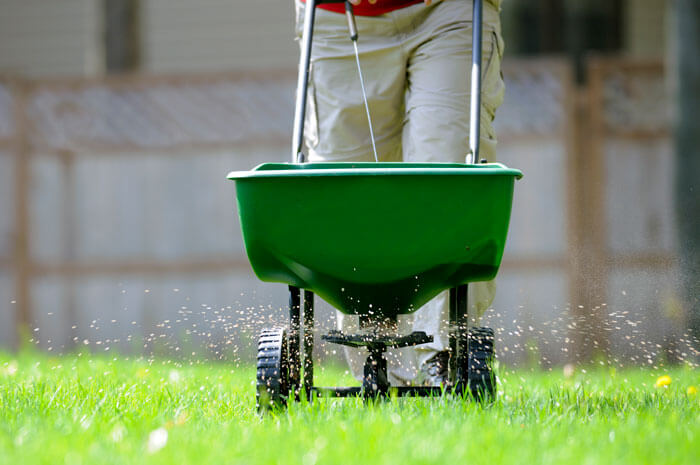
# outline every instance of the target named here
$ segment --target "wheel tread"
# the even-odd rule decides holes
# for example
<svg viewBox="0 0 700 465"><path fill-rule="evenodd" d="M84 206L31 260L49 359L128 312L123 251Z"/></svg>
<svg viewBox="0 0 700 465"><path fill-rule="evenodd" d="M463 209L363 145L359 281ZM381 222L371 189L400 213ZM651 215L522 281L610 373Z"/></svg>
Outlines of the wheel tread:
<svg viewBox="0 0 700 465"><path fill-rule="evenodd" d="M492 364L494 353L494 333L493 329L485 327L476 327L469 330L469 347L467 376L467 380L471 394L476 398L480 400L495 398L495 376L492 369Z"/></svg>
<svg viewBox="0 0 700 465"><path fill-rule="evenodd" d="M258 348L256 370L256 403L258 411L262 413L273 409L285 407L289 393L289 366L286 329L282 328L262 330L258 339Z"/></svg>

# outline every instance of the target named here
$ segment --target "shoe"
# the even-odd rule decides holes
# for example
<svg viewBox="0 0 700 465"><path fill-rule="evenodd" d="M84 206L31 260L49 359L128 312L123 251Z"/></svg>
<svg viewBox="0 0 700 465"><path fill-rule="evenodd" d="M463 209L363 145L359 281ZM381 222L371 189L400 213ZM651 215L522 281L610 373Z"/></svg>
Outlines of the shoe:
<svg viewBox="0 0 700 465"><path fill-rule="evenodd" d="M449 353L446 349L435 353L432 357L427 360L421 365L417 380L419 385L428 386L442 386L448 381L448 375Z"/></svg>

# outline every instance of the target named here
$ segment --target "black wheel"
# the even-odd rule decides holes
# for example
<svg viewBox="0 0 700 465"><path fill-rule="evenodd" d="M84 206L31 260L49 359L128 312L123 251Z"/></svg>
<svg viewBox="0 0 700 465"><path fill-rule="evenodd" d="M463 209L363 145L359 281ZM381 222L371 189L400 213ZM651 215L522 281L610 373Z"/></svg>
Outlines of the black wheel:
<svg viewBox="0 0 700 465"><path fill-rule="evenodd" d="M481 327L476 327L469 330L469 347L467 376L468 384L471 393L476 399L483 400L495 399L496 391L496 381L493 369L494 343L494 332L491 328Z"/></svg>
<svg viewBox="0 0 700 465"><path fill-rule="evenodd" d="M257 382L256 403L258 411L262 413L267 411L286 407L290 389L289 368L288 345L286 329L279 328L262 330L258 340L257 369Z"/></svg>

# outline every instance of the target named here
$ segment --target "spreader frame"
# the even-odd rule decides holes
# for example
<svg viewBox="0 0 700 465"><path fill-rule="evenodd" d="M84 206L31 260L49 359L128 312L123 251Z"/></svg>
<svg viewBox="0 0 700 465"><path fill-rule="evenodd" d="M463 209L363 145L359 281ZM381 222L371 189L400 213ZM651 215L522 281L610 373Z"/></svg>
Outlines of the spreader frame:
<svg viewBox="0 0 700 465"><path fill-rule="evenodd" d="M380 396L417 397L429 397L452 393L461 394L469 393L477 397L483 395L478 386L472 386L473 389L465 389L469 384L468 362L469 342L468 286L462 285L449 290L449 349L448 382L443 386L391 386L388 382L386 361L382 355L389 347L405 347L433 341L431 336L419 333L396 338L394 342L387 342L387 337L363 335L364 344L359 344L368 348L368 356L365 366L365 375L363 386L347 387L322 387L314 385L314 363L313 359L314 339L314 293L289 285L289 371L290 387L295 399L299 400L303 392L309 402L318 397L333 397L338 398L358 396L372 398ZM321 337L329 342L359 347L351 341L352 337L334 331ZM300 312L303 306L303 319Z"/></svg>

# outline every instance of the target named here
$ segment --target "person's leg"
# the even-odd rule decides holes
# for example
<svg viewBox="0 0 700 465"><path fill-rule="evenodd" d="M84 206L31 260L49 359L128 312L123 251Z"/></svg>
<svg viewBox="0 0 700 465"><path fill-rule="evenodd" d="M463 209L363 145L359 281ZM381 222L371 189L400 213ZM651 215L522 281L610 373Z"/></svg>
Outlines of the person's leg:
<svg viewBox="0 0 700 465"><path fill-rule="evenodd" d="M316 13L305 135L309 161L374 161L368 125L352 43L349 37L345 15L338 14L319 9ZM366 18L357 16L356 20L359 34L358 46L380 161L401 161L401 144L404 113L405 78L406 69L394 23L389 17ZM353 375L358 379L362 379L367 350L344 347L344 351ZM338 328L350 334L359 332L358 318L337 312ZM387 356L391 370L390 377L391 384L402 383L401 362L392 351ZM304 4L297 2L297 34L299 38L302 30Z"/></svg>
<svg viewBox="0 0 700 465"><path fill-rule="evenodd" d="M403 161L464 162L468 148L469 118L469 79L471 52L471 2L442 2L430 7L419 5L394 12L390 15L397 27L397 33L402 39L402 54L408 62L405 117L402 138ZM434 299L414 314L399 316L399 332L424 331L435 338L433 344L388 351L387 355L390 381L394 384L411 384L423 363L448 346L448 303L446 291ZM495 137L491 124L496 109L502 101L504 88L500 72L501 43L497 9L488 3L485 8L483 56L484 62L482 98L481 135L482 157L494 161ZM486 311L495 294L495 282L470 284L469 301L471 315L479 317ZM361 372L364 357L354 353L348 357L355 377ZM349 332L359 331L354 317L345 317L343 329Z"/></svg>
<svg viewBox="0 0 700 465"><path fill-rule="evenodd" d="M464 163L468 150L471 52L471 2L442 2L434 5L430 15L417 30L414 38L416 45L412 52L408 68L408 84L406 96L406 120L403 133L404 162L453 162ZM498 11L487 3L484 11L483 44L481 130L481 157L494 162L496 141L492 123L496 109L502 101L504 90L500 69L502 48ZM438 352L448 348L448 297L445 291L414 314L413 328L434 335L434 343L419 346L414 349L414 363L419 367ZM495 294L495 281L469 284L470 316L480 318L491 303Z"/></svg>
<svg viewBox="0 0 700 465"><path fill-rule="evenodd" d="M459 138L451 137L444 147L433 146L431 139L407 139L405 130L401 131L404 124L404 99L406 76L407 37L412 33L417 42L427 42L415 50L409 84L420 83L429 76L430 58L429 36L450 35L450 12L444 9L442 18L431 14L435 8L419 5L377 18L359 18L361 60L368 92L380 159L386 161L401 161L402 140L410 145L403 153L403 161L462 161L466 153L467 118L455 119L456 126L444 125L441 132L448 136L463 131L463 147L453 151ZM362 128L367 124L351 43L347 35L344 16L318 10L316 24L309 104L305 137L311 161L373 161L368 130L363 134ZM393 384L409 382L416 372L416 352L422 361L436 351L446 347L445 305L439 298L417 313L415 328L435 335L436 341L431 351L416 351L411 348L389 351L390 380ZM441 118L421 103L419 88L432 89L421 85L413 88L406 97L406 119L408 123L418 123L421 119L435 123L434 117ZM491 98L483 97L484 107L493 102L492 116L503 89L497 60L488 66L486 81L494 81L493 74L497 71L499 87L495 85L490 92ZM356 378L361 378L366 352L346 349L352 371ZM339 314L339 324L345 332L357 331L357 318ZM490 124L485 129L482 115L482 140L484 155L489 152L488 143L493 140ZM399 320L401 333L408 333L414 325L412 315L402 315ZM432 75L439 88L445 84L440 79L447 69L434 68ZM486 24L492 23L498 14L485 9ZM455 117L455 107L450 110L443 115L448 118ZM468 107L468 87L464 96L465 115ZM452 80L458 84L467 82L468 66L462 81ZM479 295L478 286L472 286L471 296ZM418 32L426 18L432 22ZM471 4L467 2L444 2L450 5ZM469 47L459 52L468 59ZM303 6L298 4L299 17L303 18ZM495 57L485 49L484 58ZM490 303L490 299L481 297L477 301ZM437 331L429 327L439 322ZM466 44L470 44L470 35L466 35ZM482 305L478 308L482 314L486 307ZM392 29L398 25L403 26L402 30ZM418 152L426 154L421 158L416 156ZM468 14L462 16L471 18L471 7ZM488 284L484 289L491 296ZM436 150L423 150L427 146Z"/></svg>
<svg viewBox="0 0 700 465"><path fill-rule="evenodd" d="M352 43L350 39L345 15L317 9L312 52L305 136L309 161L374 161L366 112ZM405 62L402 58L393 22L385 17L358 17L356 19L359 34L358 47L376 140L379 161L400 161L405 89ZM297 1L297 35L301 34L305 5Z"/></svg>
<svg viewBox="0 0 700 465"><path fill-rule="evenodd" d="M405 123L403 129L403 159L408 162L449 162L464 163L468 151L472 28L471 19L471 2L445 2L435 3L429 15L416 30L411 40L410 58L408 63ZM481 157L495 162L495 134L492 124L496 109L502 102L505 89L500 68L503 48L497 12L486 2L484 14L482 57Z"/></svg>

